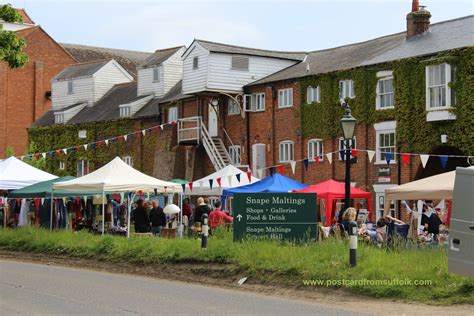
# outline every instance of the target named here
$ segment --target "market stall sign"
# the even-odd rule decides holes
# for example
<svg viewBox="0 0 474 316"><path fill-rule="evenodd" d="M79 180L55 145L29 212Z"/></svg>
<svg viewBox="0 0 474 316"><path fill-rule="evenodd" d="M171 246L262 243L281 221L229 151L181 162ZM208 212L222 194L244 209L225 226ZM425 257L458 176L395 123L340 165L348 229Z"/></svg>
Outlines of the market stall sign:
<svg viewBox="0 0 474 316"><path fill-rule="evenodd" d="M234 241L246 239L262 239L285 240L302 241L313 240L317 238L317 203L316 194L312 193L308 194L272 193L236 193L233 200L234 218Z"/></svg>
<svg viewBox="0 0 474 316"><path fill-rule="evenodd" d="M388 167L382 167L378 168L378 182L381 183L387 183L391 181L391 169Z"/></svg>

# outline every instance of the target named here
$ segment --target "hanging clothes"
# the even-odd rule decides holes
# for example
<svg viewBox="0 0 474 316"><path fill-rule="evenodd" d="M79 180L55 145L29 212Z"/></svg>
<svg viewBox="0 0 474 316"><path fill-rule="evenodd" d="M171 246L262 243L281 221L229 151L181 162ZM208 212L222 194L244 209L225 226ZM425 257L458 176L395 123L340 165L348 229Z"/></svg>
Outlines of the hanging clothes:
<svg viewBox="0 0 474 316"><path fill-rule="evenodd" d="M28 214L30 207L30 201L25 199L22 199L21 203L19 216L18 221L18 226L27 226L28 222Z"/></svg>

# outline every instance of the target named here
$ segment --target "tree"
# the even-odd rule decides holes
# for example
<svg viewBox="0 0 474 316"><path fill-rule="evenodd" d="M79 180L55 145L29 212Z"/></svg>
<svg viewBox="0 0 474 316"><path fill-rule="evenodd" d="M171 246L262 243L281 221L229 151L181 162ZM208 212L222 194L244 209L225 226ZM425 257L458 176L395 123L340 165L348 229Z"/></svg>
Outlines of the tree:
<svg viewBox="0 0 474 316"><path fill-rule="evenodd" d="M16 36L15 32L3 30L3 26L0 22L0 61L4 61L7 62L10 68L16 68L23 67L28 61L28 56L21 50L26 46L26 42L22 39ZM0 19L6 22L22 22L22 18L20 14L9 4L4 5L0 5Z"/></svg>

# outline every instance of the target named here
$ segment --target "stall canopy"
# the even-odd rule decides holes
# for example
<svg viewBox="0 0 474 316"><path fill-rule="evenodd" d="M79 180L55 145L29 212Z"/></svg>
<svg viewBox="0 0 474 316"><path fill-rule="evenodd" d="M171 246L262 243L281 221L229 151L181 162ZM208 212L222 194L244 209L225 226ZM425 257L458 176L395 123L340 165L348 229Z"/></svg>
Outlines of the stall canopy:
<svg viewBox="0 0 474 316"><path fill-rule="evenodd" d="M14 190L18 189L40 182L50 180L57 178L56 176L43 171L25 163L22 161L14 157L11 157L7 159L0 162L0 190Z"/></svg>
<svg viewBox="0 0 474 316"><path fill-rule="evenodd" d="M189 195L222 195L223 190L242 186L247 185L253 183L259 182L259 179L251 176L250 181L249 180L246 172L243 171L232 165L228 165L222 169L211 174L199 180L193 181L193 189L191 190L187 186L184 194ZM218 180L219 178L220 184L219 186Z"/></svg>
<svg viewBox="0 0 474 316"><path fill-rule="evenodd" d="M385 190L385 198L384 213L388 215L390 207L390 201L401 200L431 200L452 199L455 179L455 171L451 171L414 181L395 187ZM471 166L470 169L474 169L474 166Z"/></svg>
<svg viewBox="0 0 474 316"><path fill-rule="evenodd" d="M55 195L57 190L73 192L96 192L100 191L115 192L141 191L146 192L152 192L155 190L160 193L169 193L182 192L181 186L178 184L157 179L142 173L128 165L117 157L104 166L85 176L67 181L54 183L52 187Z"/></svg>
<svg viewBox="0 0 474 316"><path fill-rule="evenodd" d="M72 176L66 176L64 177L58 178L51 180L41 182L16 190L9 192L9 198L50 198L52 190L53 183L56 183L71 180L76 178ZM85 194L82 192L73 192L59 191L55 191L54 194L55 197L60 197L81 196ZM96 194L100 194L100 192Z"/></svg>
<svg viewBox="0 0 474 316"><path fill-rule="evenodd" d="M325 214L325 221L323 217L322 220L327 226L331 225L331 222L335 215L335 204L336 200L345 199L345 184L334 180L328 180L318 184L310 186L304 189L296 191L298 193L316 193L319 202L322 218ZM351 186L350 195L351 199L367 199L367 206L370 217L372 213L371 193ZM320 203L322 199L324 202Z"/></svg>
<svg viewBox="0 0 474 316"><path fill-rule="evenodd" d="M299 190L308 187L308 185L301 183L279 174L274 174L263 179L258 182L248 185L236 188L224 190L223 195L226 196L231 196L235 193L269 193L271 192L278 193L290 192L294 190Z"/></svg>

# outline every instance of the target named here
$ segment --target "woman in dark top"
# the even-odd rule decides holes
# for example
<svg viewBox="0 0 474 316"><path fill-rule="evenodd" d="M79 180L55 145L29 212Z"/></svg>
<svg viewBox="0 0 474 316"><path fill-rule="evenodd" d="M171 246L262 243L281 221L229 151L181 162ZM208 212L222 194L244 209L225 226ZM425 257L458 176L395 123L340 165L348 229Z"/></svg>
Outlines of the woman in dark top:
<svg viewBox="0 0 474 316"><path fill-rule="evenodd" d="M137 202L137 207L135 211L135 217L134 215L135 223L135 232L138 233L146 233L150 231L150 220L147 211L143 205L143 200L139 199Z"/></svg>
<svg viewBox="0 0 474 316"><path fill-rule="evenodd" d="M210 207L204 202L204 198L200 197L199 197L197 203L198 201L198 205L195 210L194 218L194 222L201 222L201 218L203 214L205 214L209 215L211 211Z"/></svg>

